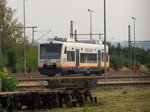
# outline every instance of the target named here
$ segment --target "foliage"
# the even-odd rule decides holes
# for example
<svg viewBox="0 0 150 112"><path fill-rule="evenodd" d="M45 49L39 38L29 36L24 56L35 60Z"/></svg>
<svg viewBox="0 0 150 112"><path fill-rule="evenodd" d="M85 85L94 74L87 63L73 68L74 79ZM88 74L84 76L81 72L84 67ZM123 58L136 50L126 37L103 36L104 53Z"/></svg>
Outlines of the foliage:
<svg viewBox="0 0 150 112"><path fill-rule="evenodd" d="M123 62L121 58L122 57L116 56L115 55L111 57L110 62L110 66L116 70L119 70L119 68L123 67Z"/></svg>
<svg viewBox="0 0 150 112"><path fill-rule="evenodd" d="M110 61L110 65L113 69L118 70L123 67L123 66L128 68L133 69L134 61L134 55L133 57L134 48L132 47L122 47L120 43L117 44L117 46L114 46L109 43L109 49ZM147 67L150 63L150 50L146 50L139 48L135 48L136 64L138 67L139 69L141 65L147 65Z"/></svg>
<svg viewBox="0 0 150 112"><path fill-rule="evenodd" d="M17 19L13 19L13 16L15 12L15 10L10 9L12 8L7 7L7 3L6 0L1 0L0 5L0 25L1 29L0 34L2 45L3 53L5 53L9 50L15 50L17 51L15 52L20 51L22 42L23 42L22 33L22 28L16 28L18 27L22 27L22 24L18 22L18 20Z"/></svg>
<svg viewBox="0 0 150 112"><path fill-rule="evenodd" d="M18 82L13 78L15 77L6 77L6 75L4 73L0 72L0 77L2 80L2 91L6 92L7 91L14 91L18 88L17 87Z"/></svg>
<svg viewBox="0 0 150 112"><path fill-rule="evenodd" d="M149 63L145 66L147 66L150 71L150 63Z"/></svg>
<svg viewBox="0 0 150 112"><path fill-rule="evenodd" d="M16 52L12 51L8 51L10 52L7 52L8 60L7 66L11 68L12 66L12 68L15 67L15 66L17 62L15 61L17 61L16 56Z"/></svg>
<svg viewBox="0 0 150 112"><path fill-rule="evenodd" d="M28 44L27 51L27 64L28 72L35 71L37 70L38 60L38 47L36 45L32 45Z"/></svg>
<svg viewBox="0 0 150 112"><path fill-rule="evenodd" d="M15 15L16 10L14 10L9 7L7 7L7 1L5 0L0 0L0 41L2 44L2 54L1 53L0 55L2 55L2 66L1 68L6 67L8 67L11 72L23 72L24 66L24 39L22 35L23 34L23 30L22 26L23 26L18 20L14 18L14 13ZM37 65L37 46L30 44L28 40L26 40L27 46L26 44L27 50L27 66L28 72L34 71L38 70L36 69Z"/></svg>

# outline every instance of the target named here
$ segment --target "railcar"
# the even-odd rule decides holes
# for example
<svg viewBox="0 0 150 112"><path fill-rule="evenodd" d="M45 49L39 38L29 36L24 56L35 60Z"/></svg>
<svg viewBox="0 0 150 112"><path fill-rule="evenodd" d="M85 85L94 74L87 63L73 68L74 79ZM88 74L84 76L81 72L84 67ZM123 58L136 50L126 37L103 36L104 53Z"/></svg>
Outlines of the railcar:
<svg viewBox="0 0 150 112"><path fill-rule="evenodd" d="M104 72L104 68L106 67L108 71L109 67L109 63L108 46L106 46L106 57L104 57L104 45L101 41L97 40L82 41L78 41L72 38L60 39L61 38L56 38L52 40L51 40L47 43L43 43L39 45L38 60L38 68L40 73L44 75L55 76L53 75L60 74L74 73L93 74L91 73L99 74ZM106 65L104 62L105 58L106 60Z"/></svg>

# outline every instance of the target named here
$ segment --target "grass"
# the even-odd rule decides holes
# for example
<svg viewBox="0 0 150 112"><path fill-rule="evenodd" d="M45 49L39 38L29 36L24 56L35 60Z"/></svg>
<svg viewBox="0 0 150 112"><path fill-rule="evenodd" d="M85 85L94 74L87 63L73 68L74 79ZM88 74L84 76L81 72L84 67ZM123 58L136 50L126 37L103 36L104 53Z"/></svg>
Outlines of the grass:
<svg viewBox="0 0 150 112"><path fill-rule="evenodd" d="M129 71L127 72L132 72L133 70L126 67L123 67L118 70L122 72Z"/></svg>
<svg viewBox="0 0 150 112"><path fill-rule="evenodd" d="M119 90L106 91L100 90L93 90L91 91L93 96L96 96L98 99L98 103L96 104L87 102L85 103L85 107L79 108L72 108L58 109L54 109L47 112L150 112L150 87L146 87L144 88L126 88Z"/></svg>
<svg viewBox="0 0 150 112"><path fill-rule="evenodd" d="M145 71L149 71L148 67L145 65L141 65L139 69L139 70L144 72Z"/></svg>

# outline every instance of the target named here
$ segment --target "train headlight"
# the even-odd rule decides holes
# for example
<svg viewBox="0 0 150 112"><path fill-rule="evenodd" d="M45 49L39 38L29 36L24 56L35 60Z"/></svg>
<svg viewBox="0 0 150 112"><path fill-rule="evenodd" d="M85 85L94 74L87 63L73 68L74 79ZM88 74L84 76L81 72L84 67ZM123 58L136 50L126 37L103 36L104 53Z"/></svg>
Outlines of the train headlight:
<svg viewBox="0 0 150 112"><path fill-rule="evenodd" d="M44 64L43 67L45 70L47 68L47 64Z"/></svg>
<svg viewBox="0 0 150 112"><path fill-rule="evenodd" d="M48 86L49 85L48 81L43 81L43 86Z"/></svg>

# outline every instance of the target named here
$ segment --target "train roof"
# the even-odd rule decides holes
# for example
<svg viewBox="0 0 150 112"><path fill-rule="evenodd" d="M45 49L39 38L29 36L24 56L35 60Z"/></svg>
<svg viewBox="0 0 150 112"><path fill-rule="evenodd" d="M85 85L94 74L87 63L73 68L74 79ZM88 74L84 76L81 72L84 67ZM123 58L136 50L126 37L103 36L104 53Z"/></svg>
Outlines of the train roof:
<svg viewBox="0 0 150 112"><path fill-rule="evenodd" d="M47 43L43 43L41 44L55 43L60 43L68 45L72 44L70 45L75 44L73 45L77 44L80 45L78 44L83 45L93 45L91 46L95 45L98 46L96 45L101 46L99 45L103 46L104 46L104 45L101 40L96 40L92 39L88 40L77 40L73 38L52 38L48 39L48 42Z"/></svg>
<svg viewBox="0 0 150 112"><path fill-rule="evenodd" d="M90 48L103 49L104 51L104 45L101 41L92 39L93 40L81 40L79 41L71 38L67 39L69 38L65 39L67 38L62 39L64 38L58 39L59 38L55 39L50 39L49 42L45 43L42 44L62 44L69 47L69 46L72 47L77 47ZM106 50L108 53L108 47L106 44Z"/></svg>

